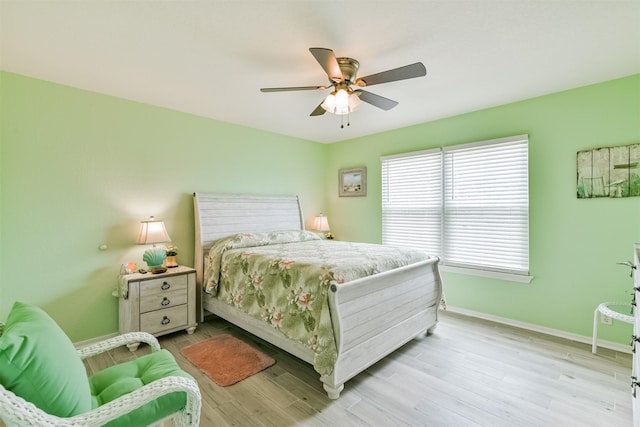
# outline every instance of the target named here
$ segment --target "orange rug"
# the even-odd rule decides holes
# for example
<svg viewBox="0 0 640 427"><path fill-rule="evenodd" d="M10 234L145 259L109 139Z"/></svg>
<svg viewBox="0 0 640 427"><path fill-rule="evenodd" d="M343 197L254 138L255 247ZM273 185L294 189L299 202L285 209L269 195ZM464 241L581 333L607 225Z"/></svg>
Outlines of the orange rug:
<svg viewBox="0 0 640 427"><path fill-rule="evenodd" d="M186 347L181 350L184 356L217 384L224 387L234 384L271 366L275 363L274 359L255 349L241 340L227 334L222 334Z"/></svg>

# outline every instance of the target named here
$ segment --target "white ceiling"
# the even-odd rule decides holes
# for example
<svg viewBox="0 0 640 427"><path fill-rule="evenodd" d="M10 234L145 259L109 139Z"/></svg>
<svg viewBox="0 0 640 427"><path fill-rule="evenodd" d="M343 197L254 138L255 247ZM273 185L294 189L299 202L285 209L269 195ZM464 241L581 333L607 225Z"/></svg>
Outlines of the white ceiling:
<svg viewBox="0 0 640 427"><path fill-rule="evenodd" d="M0 0L0 67L4 70L84 89L309 140L328 143L366 135L634 74L640 72L640 1L598 1L576 0L532 1L485 0L407 1L226 0L194 1L133 1ZM360 63L359 77L420 61L427 67L427 77L372 86L369 91L400 102L395 108L387 112L367 104L351 115L351 126L340 129L341 117L329 114L317 117L308 116L328 92L320 91L261 93L260 87L324 85L328 78L309 51L310 47L332 48L337 56L355 57Z"/></svg>

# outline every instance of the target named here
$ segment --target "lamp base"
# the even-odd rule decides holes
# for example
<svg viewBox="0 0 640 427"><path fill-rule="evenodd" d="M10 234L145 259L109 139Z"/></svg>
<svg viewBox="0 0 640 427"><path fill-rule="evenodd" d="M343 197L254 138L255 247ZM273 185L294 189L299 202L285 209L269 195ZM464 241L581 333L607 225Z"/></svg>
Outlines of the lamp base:
<svg viewBox="0 0 640 427"><path fill-rule="evenodd" d="M166 258L166 252L164 248L153 247L146 250L143 255L143 259L147 264L149 270L154 274L162 273L166 271L166 267L163 267L163 263Z"/></svg>

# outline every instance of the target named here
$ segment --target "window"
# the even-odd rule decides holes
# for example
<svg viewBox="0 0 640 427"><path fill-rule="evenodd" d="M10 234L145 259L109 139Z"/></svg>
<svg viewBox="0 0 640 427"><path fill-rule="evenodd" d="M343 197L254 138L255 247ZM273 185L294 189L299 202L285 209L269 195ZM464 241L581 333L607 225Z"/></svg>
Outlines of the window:
<svg viewBox="0 0 640 427"><path fill-rule="evenodd" d="M383 243L412 247L438 255L447 266L528 276L528 135L518 136L386 157L382 157L382 207Z"/></svg>

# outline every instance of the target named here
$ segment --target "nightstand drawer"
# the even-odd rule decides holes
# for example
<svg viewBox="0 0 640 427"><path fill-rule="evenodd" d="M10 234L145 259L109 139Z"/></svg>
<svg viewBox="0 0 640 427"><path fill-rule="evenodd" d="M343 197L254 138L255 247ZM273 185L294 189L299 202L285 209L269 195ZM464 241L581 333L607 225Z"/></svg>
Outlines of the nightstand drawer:
<svg viewBox="0 0 640 427"><path fill-rule="evenodd" d="M168 329L179 328L188 324L188 315L187 304L166 309L154 311L146 313L140 315L140 329L153 334L159 333Z"/></svg>
<svg viewBox="0 0 640 427"><path fill-rule="evenodd" d="M172 291L178 290L185 293L188 285L188 279L186 275L178 275L180 276L175 276L155 279L142 282L140 288L140 298L145 299L149 297Z"/></svg>
<svg viewBox="0 0 640 427"><path fill-rule="evenodd" d="M154 292L141 298L140 301L140 313L146 313L146 312L169 308L180 305L186 304L189 298L186 291L179 289L175 289L172 287L170 291Z"/></svg>

